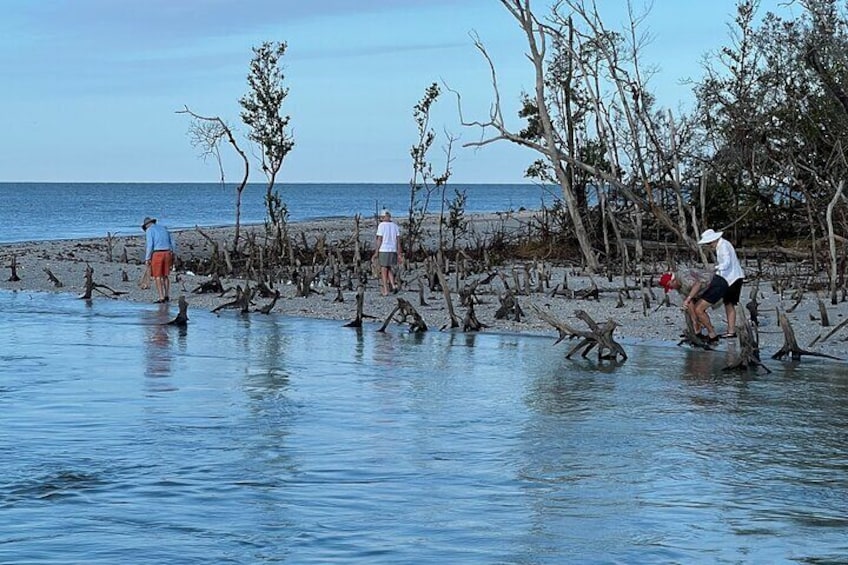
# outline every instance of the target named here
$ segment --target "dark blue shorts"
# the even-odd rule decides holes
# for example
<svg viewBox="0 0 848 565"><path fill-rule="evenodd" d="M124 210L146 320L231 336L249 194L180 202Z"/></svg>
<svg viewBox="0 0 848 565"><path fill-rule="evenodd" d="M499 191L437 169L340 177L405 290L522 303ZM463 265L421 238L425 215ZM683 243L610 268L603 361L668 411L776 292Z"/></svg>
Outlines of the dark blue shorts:
<svg viewBox="0 0 848 565"><path fill-rule="evenodd" d="M700 294L698 298L704 300L710 304L714 304L724 297L728 290L728 284L725 278L718 275L715 275L706 289Z"/></svg>

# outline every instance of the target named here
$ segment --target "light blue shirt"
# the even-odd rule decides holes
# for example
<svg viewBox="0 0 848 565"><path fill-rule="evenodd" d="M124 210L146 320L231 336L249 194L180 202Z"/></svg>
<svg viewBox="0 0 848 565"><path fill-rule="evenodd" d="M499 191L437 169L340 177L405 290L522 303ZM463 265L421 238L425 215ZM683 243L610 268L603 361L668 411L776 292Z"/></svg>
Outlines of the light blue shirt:
<svg viewBox="0 0 848 565"><path fill-rule="evenodd" d="M153 222L146 230L146 250L145 261L149 261L153 252L169 250L175 253L176 249L172 236L166 228Z"/></svg>

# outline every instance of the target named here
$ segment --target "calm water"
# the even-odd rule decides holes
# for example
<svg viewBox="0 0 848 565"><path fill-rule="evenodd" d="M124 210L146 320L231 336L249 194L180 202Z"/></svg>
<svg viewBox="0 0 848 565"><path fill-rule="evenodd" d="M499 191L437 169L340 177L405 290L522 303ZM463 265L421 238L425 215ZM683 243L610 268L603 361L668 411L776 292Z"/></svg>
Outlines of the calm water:
<svg viewBox="0 0 848 565"><path fill-rule="evenodd" d="M776 373L754 378L720 372L725 356L671 347L626 346L631 357L621 368L563 359L567 345L553 346L553 337L438 333L410 336L394 325L383 335L372 325L359 332L333 322L270 316L191 312L188 331L160 325L174 315L156 306L25 293L0 293L0 561L4 563L663 563L844 563L848 552L848 379L845 366L805 362L797 367L771 364Z"/></svg>
<svg viewBox="0 0 848 565"><path fill-rule="evenodd" d="M39 240L103 237L108 233L119 235L139 235L142 218L149 215L171 228L191 228L195 226L233 225L235 221L235 187L208 183L175 183L171 184L137 183L0 183L0 243ZM409 208L409 187L403 184L284 184L278 187L282 198L287 202L291 220L374 215L379 208L387 206L401 219ZM539 209L544 202L549 206L554 200L552 190L532 184L508 185L479 185L455 185L467 194L466 212L498 212L522 209ZM246 223L264 222L264 185L249 185L243 193L241 222ZM439 213L439 205L432 200L428 211ZM448 201L452 200L454 187L449 185L446 195Z"/></svg>

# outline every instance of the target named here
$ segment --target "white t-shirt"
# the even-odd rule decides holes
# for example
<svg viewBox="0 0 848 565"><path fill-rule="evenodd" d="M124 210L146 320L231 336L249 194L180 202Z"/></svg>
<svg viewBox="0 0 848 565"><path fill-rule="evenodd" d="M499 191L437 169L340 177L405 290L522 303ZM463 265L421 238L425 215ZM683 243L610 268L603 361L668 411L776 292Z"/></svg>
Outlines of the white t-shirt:
<svg viewBox="0 0 848 565"><path fill-rule="evenodd" d="M377 236L382 237L379 252L398 252L398 240L400 233L398 226L394 222L388 221L383 221L378 225L377 232Z"/></svg>
<svg viewBox="0 0 848 565"><path fill-rule="evenodd" d="M744 278L744 273L734 248L730 242L722 238L718 242L716 250L717 261L716 266L716 273L726 279L730 286L739 279Z"/></svg>

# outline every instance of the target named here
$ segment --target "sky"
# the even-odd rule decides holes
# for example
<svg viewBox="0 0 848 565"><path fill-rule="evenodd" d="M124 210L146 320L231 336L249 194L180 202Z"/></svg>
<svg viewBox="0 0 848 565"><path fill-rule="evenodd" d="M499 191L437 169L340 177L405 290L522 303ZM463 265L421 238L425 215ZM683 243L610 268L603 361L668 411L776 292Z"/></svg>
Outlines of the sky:
<svg viewBox="0 0 848 565"><path fill-rule="evenodd" d="M489 66L473 45L472 32L484 43L496 66L501 103L510 121L518 109L521 93L532 90L534 78L523 33L499 0L0 0L0 124L4 136L0 150L0 182L217 182L220 176L216 163L202 159L188 137L189 118L176 112L187 106L197 114L222 117L243 139L246 131L240 123L238 99L247 92L246 78L253 47L265 41L284 41L289 46L282 62L289 94L282 109L289 116L295 146L284 163L278 182L409 182L413 172L409 152L418 137L412 109L433 81L444 89L434 109L431 123L438 137L428 156L438 174L444 170L448 135L454 138L451 183L527 183L523 172L538 155L503 141L477 149L460 147L479 138L481 131L461 126L455 97L444 90L445 86L461 93L464 119L486 120L493 97ZM734 0L655 0L651 5L634 1L636 10L650 9L643 29L652 37L643 54L643 64L657 68L650 84L663 106L675 111L691 105L691 88L681 81L701 76L704 57L727 43L735 6ZM626 23L625 0L597 0L607 27L618 28ZM239 181L243 171L227 146L225 170L227 181ZM760 13L786 5L778 0L762 0ZM548 0L533 0L532 7L541 15L549 9ZM265 181L254 163L250 182ZM242 146L255 156L258 152L242 139Z"/></svg>

